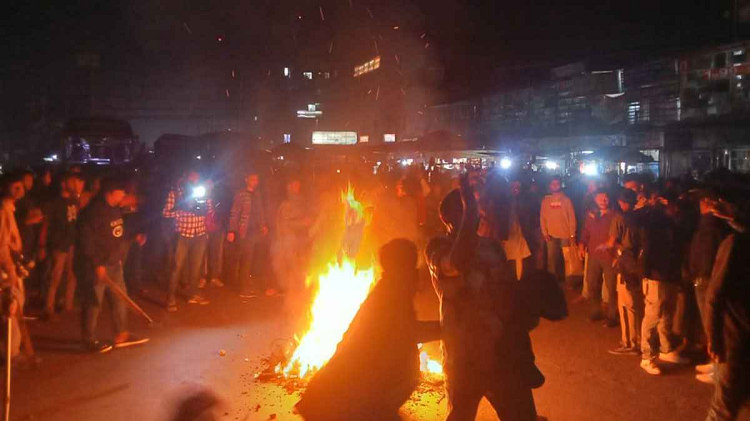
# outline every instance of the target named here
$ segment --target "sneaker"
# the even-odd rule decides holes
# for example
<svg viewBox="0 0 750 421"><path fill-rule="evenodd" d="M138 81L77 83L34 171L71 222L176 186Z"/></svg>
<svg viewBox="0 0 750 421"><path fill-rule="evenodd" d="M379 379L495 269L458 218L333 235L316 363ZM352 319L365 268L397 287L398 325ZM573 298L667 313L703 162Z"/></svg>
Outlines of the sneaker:
<svg viewBox="0 0 750 421"><path fill-rule="evenodd" d="M116 339L114 346L115 349L123 348L141 344L143 344L149 341L149 338L145 337L140 337L128 332L124 339Z"/></svg>
<svg viewBox="0 0 750 421"><path fill-rule="evenodd" d="M681 356L678 352L674 351L669 353L660 353L658 358L662 361L673 363L675 364L686 365L690 363L690 360L686 358Z"/></svg>
<svg viewBox="0 0 750 421"><path fill-rule="evenodd" d="M201 296L195 295L187 301L189 305L190 304L207 305L211 302L210 301Z"/></svg>
<svg viewBox="0 0 750 421"><path fill-rule="evenodd" d="M695 376L697 380L703 383L710 384L714 384L715 380L715 375L714 371L709 373L700 373Z"/></svg>
<svg viewBox="0 0 750 421"><path fill-rule="evenodd" d="M696 372L703 374L707 374L712 373L715 371L716 367L713 363L709 363L705 364L702 364L695 367Z"/></svg>
<svg viewBox="0 0 750 421"><path fill-rule="evenodd" d="M644 359L643 358L639 366L649 374L654 375L661 375L661 370L654 360Z"/></svg>
<svg viewBox="0 0 750 421"><path fill-rule="evenodd" d="M213 278L212 280L211 278L210 284L215 287L222 288L220 287L224 287L224 283L219 279L217 278Z"/></svg>
<svg viewBox="0 0 750 421"><path fill-rule="evenodd" d="M206 286L207 282L205 278L200 278L198 282L198 289L204 289Z"/></svg>
<svg viewBox="0 0 750 421"><path fill-rule="evenodd" d="M178 310L176 301L175 300L171 300L167 303L167 307L166 307L168 312L175 312Z"/></svg>
<svg viewBox="0 0 750 421"><path fill-rule="evenodd" d="M112 350L114 348L111 344L99 341L94 341L90 342L86 342L84 346L87 351L94 353L106 353Z"/></svg>
<svg viewBox="0 0 750 421"><path fill-rule="evenodd" d="M615 349L608 350L609 353L615 355L638 355L639 353L638 349L630 347L622 346L621 344L621 346Z"/></svg>

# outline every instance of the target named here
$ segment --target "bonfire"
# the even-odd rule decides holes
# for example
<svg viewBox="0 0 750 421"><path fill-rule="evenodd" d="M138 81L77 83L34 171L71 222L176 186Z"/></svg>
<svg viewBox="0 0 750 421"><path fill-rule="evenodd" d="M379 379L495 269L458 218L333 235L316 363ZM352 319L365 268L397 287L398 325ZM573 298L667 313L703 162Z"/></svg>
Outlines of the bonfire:
<svg viewBox="0 0 750 421"><path fill-rule="evenodd" d="M283 356L284 362L271 359L273 376L279 379L307 380L331 358L356 314L376 282L376 271L371 262L368 267L358 267L358 262L374 259L357 259L359 253L365 253L361 247L369 221L366 208L355 196L354 190L351 186L341 194L341 204L344 208L343 235L338 252L333 254L322 272L316 275L311 275L306 278L306 286L314 291L308 314L309 325L305 331L295 336L294 350ZM422 373L428 373L432 376L441 376L442 366L437 362L430 359L426 352L422 351L420 355L420 365ZM267 378L271 377L271 371L257 376Z"/></svg>

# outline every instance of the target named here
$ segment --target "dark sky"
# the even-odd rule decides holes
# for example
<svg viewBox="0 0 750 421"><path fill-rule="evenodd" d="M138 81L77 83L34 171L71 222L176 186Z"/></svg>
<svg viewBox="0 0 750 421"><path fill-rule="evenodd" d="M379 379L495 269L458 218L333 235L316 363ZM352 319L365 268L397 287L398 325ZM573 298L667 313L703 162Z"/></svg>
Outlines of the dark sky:
<svg viewBox="0 0 750 421"><path fill-rule="evenodd" d="M295 36L304 35L317 26L323 31L333 31L347 20L377 20L375 30L399 24L416 34L424 33L448 72L448 82L457 81L475 74L493 74L498 69L543 68L586 57L602 60L646 55L658 51L726 41L731 38L731 21L725 16L730 10L730 0L695 1L609 0L578 2L555 0L540 1L412 0L215 0L129 0L95 1L88 0L58 1L31 0L18 3L3 15L8 50L5 56L18 63L43 63L52 57L70 51L92 48L108 51L129 51L170 49L189 56L217 46L216 37L224 37L229 54L257 61L277 60L279 55L294 53L296 42L289 41ZM325 11L325 23L319 15L319 7Z"/></svg>

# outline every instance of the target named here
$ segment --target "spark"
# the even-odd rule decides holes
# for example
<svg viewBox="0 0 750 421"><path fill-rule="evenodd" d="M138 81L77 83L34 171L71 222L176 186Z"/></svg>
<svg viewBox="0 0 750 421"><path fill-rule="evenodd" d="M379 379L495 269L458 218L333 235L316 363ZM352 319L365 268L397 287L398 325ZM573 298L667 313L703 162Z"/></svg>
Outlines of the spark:
<svg viewBox="0 0 750 421"><path fill-rule="evenodd" d="M368 95L372 93L372 90L368 90L367 95L368 93Z"/></svg>
<svg viewBox="0 0 750 421"><path fill-rule="evenodd" d="M332 41L331 41L329 49L329 54L333 53L332 52L334 42Z"/></svg>
<svg viewBox="0 0 750 421"><path fill-rule="evenodd" d="M377 89L376 96L376 102L379 99L380 85L379 85Z"/></svg>
<svg viewBox="0 0 750 421"><path fill-rule="evenodd" d="M271 70L269 70L267 75L270 76L271 76Z"/></svg>
<svg viewBox="0 0 750 421"><path fill-rule="evenodd" d="M230 97L230 93L228 89L225 90L226 96L228 98Z"/></svg>
<svg viewBox="0 0 750 421"><path fill-rule="evenodd" d="M299 15L298 18L300 20L303 18L302 15Z"/></svg>
<svg viewBox="0 0 750 421"><path fill-rule="evenodd" d="M393 27L394 30L398 30L399 28L399 26L397 25Z"/></svg>
<svg viewBox="0 0 750 421"><path fill-rule="evenodd" d="M420 110L419 112L418 110L418 114L423 115L424 115L424 112Z"/></svg>
<svg viewBox="0 0 750 421"><path fill-rule="evenodd" d="M232 78L235 78L235 72L233 69L231 72Z"/></svg>
<svg viewBox="0 0 750 421"><path fill-rule="evenodd" d="M219 36L218 38L217 36L217 41L220 42L224 41L223 40L223 37Z"/></svg>
<svg viewBox="0 0 750 421"><path fill-rule="evenodd" d="M322 20L324 21L325 20L324 13L322 7L323 6L319 6L319 8L321 19Z"/></svg>
<svg viewBox="0 0 750 421"><path fill-rule="evenodd" d="M422 39L424 39L426 35L426 32L424 33L419 37Z"/></svg>
<svg viewBox="0 0 750 421"><path fill-rule="evenodd" d="M400 60L398 56L399 55L395 55L395 58L398 64L400 65Z"/></svg>
<svg viewBox="0 0 750 421"><path fill-rule="evenodd" d="M366 9L368 13L372 20L373 18L374 20L374 16L372 12L369 7L367 8Z"/></svg>
<svg viewBox="0 0 750 421"><path fill-rule="evenodd" d="M402 86L401 91L404 96L406 96L406 92L404 88Z"/></svg>
<svg viewBox="0 0 750 421"><path fill-rule="evenodd" d="M377 53L379 56L379 51L378 44L376 39L374 39L374 43L376 51L376 55Z"/></svg>
<svg viewBox="0 0 750 421"><path fill-rule="evenodd" d="M183 26L188 33L188 34L192 35L192 32L190 28L186 22L183 22Z"/></svg>
<svg viewBox="0 0 750 421"><path fill-rule="evenodd" d="M425 44L425 49L429 48L429 44L430 46L429 42Z"/></svg>

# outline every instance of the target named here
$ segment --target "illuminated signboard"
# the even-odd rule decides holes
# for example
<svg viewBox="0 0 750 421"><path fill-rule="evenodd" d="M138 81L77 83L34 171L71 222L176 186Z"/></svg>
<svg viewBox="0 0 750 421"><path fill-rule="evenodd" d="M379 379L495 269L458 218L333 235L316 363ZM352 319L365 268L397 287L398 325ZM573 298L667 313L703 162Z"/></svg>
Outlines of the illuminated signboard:
<svg viewBox="0 0 750 421"><path fill-rule="evenodd" d="M396 135L394 134L384 134L384 142L388 143L392 143L396 142Z"/></svg>
<svg viewBox="0 0 750 421"><path fill-rule="evenodd" d="M365 135L363 135L359 137L359 143L368 143L369 141L369 136Z"/></svg>
<svg viewBox="0 0 750 421"><path fill-rule="evenodd" d="M373 59L361 65L355 67L354 72L354 77L358 77L360 76L378 69L380 66L380 59L379 55Z"/></svg>
<svg viewBox="0 0 750 421"><path fill-rule="evenodd" d="M357 143L357 132L329 131L314 131L312 135L312 143L318 145L353 145Z"/></svg>

